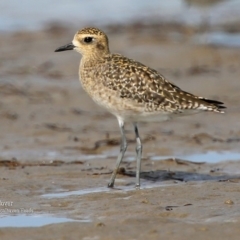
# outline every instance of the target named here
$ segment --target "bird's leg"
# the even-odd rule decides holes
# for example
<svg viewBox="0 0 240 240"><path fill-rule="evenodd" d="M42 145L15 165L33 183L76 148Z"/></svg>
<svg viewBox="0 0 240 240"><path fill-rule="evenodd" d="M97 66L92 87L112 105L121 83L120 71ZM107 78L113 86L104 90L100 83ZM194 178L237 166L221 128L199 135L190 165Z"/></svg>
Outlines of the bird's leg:
<svg viewBox="0 0 240 240"><path fill-rule="evenodd" d="M136 178L136 188L140 188L140 178L141 164L142 150L142 146L138 130L137 123L133 123L136 137L136 145L137 161Z"/></svg>
<svg viewBox="0 0 240 240"><path fill-rule="evenodd" d="M124 124L123 120L119 118L118 120L121 134L121 142L120 151L117 159L116 166L111 176L110 181L108 185L108 187L113 188L114 184L114 183L118 169L122 161L122 160L127 148L127 142L124 130Z"/></svg>

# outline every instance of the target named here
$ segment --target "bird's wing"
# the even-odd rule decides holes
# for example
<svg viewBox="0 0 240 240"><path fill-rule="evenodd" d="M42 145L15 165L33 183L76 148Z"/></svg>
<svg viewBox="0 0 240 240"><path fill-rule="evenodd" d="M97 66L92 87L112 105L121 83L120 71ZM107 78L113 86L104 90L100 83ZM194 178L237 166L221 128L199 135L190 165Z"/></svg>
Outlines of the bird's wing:
<svg viewBox="0 0 240 240"><path fill-rule="evenodd" d="M155 110L167 109L169 111L180 111L186 109L217 110L222 103L217 101L211 100L196 96L182 90L177 86L167 80L155 70L135 61L124 57L120 55L114 54L105 66L103 79L104 86L116 91L119 97L133 100L136 103L145 105L148 108ZM209 105L213 109L207 109Z"/></svg>

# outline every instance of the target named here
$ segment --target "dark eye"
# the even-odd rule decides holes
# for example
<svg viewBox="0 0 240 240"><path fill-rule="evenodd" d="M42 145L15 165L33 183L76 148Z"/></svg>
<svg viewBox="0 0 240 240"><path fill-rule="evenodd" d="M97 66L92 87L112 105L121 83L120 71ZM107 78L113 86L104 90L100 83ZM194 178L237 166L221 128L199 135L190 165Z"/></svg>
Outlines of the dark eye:
<svg viewBox="0 0 240 240"><path fill-rule="evenodd" d="M92 42L93 38L91 37L85 37L84 40L85 43L88 43Z"/></svg>

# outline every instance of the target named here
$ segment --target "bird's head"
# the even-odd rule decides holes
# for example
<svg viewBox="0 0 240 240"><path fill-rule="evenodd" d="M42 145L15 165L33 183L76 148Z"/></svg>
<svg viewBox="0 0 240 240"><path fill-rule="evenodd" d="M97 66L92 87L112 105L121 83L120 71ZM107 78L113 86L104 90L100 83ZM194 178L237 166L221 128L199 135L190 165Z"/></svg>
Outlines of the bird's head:
<svg viewBox="0 0 240 240"><path fill-rule="evenodd" d="M81 54L85 57L100 57L105 55L109 53L108 39L106 34L102 31L96 28L89 27L78 31L75 35L72 42L56 49L55 52L59 52L69 50L75 50Z"/></svg>

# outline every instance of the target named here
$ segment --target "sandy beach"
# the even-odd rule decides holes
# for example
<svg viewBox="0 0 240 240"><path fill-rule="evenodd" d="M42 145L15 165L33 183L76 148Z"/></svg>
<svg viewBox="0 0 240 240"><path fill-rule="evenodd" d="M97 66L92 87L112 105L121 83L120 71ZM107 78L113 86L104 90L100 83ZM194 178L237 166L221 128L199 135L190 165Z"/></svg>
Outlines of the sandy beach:
<svg viewBox="0 0 240 240"><path fill-rule="evenodd" d="M80 57L76 52L54 53L56 48L70 42L77 29L54 24L40 31L23 31L0 34L0 160L0 199L3 203L12 202L12 206L0 206L1 213L0 224L0 239L17 239L157 239L238 239L240 232L239 224L240 218L240 153L238 158L240 137L239 84L240 68L240 48L229 48L218 46L196 44L192 40L197 30L193 27L184 27L176 24L144 26L138 23L128 26L107 26L103 29L109 36L111 51L120 53L157 69L168 79L185 90L200 96L223 101L227 107L226 114L205 113L179 118L169 122L139 125L140 136L144 142L142 168L142 190L135 190L135 142L133 130L130 124L126 126L129 147L114 189L108 189L107 184L114 166L120 143L120 135L116 118L97 106L83 90L78 80L78 69ZM209 151L219 156L226 154L225 162L208 156ZM188 156L198 156L199 161L194 161ZM42 224L32 225L37 217ZM234 159L230 158L232 153L236 153Z"/></svg>

